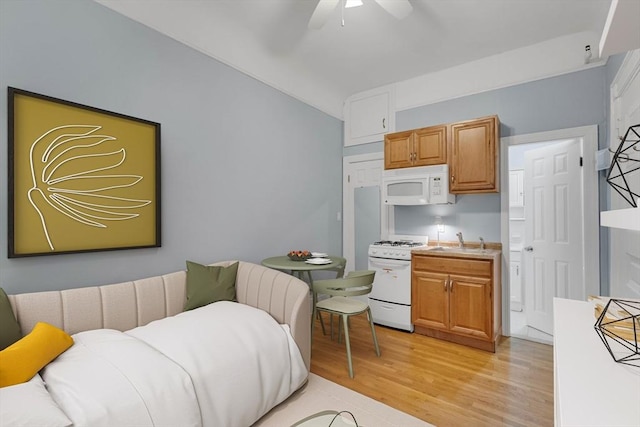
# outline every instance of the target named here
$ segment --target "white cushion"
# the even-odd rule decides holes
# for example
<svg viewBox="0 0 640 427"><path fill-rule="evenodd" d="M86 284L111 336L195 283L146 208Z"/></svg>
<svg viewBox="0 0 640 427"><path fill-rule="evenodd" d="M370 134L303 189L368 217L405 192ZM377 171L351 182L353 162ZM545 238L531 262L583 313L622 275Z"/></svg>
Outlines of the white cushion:
<svg viewBox="0 0 640 427"><path fill-rule="evenodd" d="M29 381L21 384L0 388L0 426L27 426L50 427L67 427L72 425L71 421L58 406L48 392L42 379L38 373Z"/></svg>
<svg viewBox="0 0 640 427"><path fill-rule="evenodd" d="M338 313L353 314L364 312L369 305L355 298L341 297L333 297L319 301L315 306L319 309L326 310Z"/></svg>

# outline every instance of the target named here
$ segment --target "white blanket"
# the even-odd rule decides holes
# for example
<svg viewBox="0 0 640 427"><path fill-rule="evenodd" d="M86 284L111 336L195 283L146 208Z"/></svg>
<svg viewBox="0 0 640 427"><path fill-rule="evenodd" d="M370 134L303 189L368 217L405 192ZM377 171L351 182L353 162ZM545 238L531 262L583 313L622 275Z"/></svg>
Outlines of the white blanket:
<svg viewBox="0 0 640 427"><path fill-rule="evenodd" d="M74 335L75 345L44 369L43 377L52 396L76 426L148 425L238 427L249 426L302 385L308 375L302 357L286 326L278 325L268 313L243 304L219 302L169 318L162 319L124 333L110 330L87 331Z"/></svg>

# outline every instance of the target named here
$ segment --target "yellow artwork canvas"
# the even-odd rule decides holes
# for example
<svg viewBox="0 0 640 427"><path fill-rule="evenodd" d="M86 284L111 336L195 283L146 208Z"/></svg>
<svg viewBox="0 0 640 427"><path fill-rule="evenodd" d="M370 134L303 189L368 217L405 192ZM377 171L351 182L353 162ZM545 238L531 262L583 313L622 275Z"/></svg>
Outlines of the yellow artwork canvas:
<svg viewBox="0 0 640 427"><path fill-rule="evenodd" d="M160 246L160 124L9 87L9 258L14 257Z"/></svg>

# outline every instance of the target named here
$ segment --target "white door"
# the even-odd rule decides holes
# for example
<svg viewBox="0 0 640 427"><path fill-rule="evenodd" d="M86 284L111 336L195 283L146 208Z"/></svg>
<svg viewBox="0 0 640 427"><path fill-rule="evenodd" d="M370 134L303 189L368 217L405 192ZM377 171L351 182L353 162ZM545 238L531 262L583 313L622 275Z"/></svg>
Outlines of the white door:
<svg viewBox="0 0 640 427"><path fill-rule="evenodd" d="M525 152L525 229L525 237L523 254L525 287L525 309L528 325L551 335L553 328L553 297L559 297L574 299L585 299L584 278L582 261L583 257L583 242L582 189L580 165L581 159L581 145L579 140L575 139L567 142L558 143Z"/></svg>
<svg viewBox="0 0 640 427"><path fill-rule="evenodd" d="M384 165L382 152L377 154L345 157L343 163L343 214L344 218L343 231L343 255L347 260L346 272L361 269L367 269L368 259L367 255L368 245L375 241L380 240L382 225L386 219L386 210L381 209L380 189L382 172Z"/></svg>

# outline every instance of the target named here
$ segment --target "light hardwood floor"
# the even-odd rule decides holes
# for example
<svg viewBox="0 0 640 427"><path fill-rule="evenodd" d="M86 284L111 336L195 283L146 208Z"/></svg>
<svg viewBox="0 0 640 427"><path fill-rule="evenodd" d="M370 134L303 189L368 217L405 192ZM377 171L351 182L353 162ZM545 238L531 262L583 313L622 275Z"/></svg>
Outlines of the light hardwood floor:
<svg viewBox="0 0 640 427"><path fill-rule="evenodd" d="M553 350L551 346L515 338L503 338L495 354L423 336L375 325L382 356L376 357L370 331L364 315L352 318L350 333L355 379L349 378L344 343L337 343L337 333L332 341L328 335L323 336L319 322L315 321L311 365L311 372L438 426L553 426ZM325 325L329 318L325 314ZM333 329L337 332L337 321Z"/></svg>

